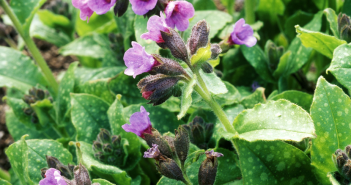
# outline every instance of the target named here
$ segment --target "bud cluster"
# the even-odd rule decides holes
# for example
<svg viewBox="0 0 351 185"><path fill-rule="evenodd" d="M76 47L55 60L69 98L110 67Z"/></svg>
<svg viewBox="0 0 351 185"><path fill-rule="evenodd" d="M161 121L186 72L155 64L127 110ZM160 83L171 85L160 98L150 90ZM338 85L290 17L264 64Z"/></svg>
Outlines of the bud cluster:
<svg viewBox="0 0 351 185"><path fill-rule="evenodd" d="M125 140L122 140L121 136L111 135L109 131L105 129L100 129L100 133L97 135L97 139L93 142L93 146L92 146L94 153L95 158L104 163L114 165L120 167L120 166L124 166L125 160L123 160L127 157L126 152L124 147L123 149L123 141Z"/></svg>
<svg viewBox="0 0 351 185"><path fill-rule="evenodd" d="M272 72L276 70L280 61L280 57L284 54L284 48L281 46L279 47L274 44L274 43L269 40L266 44L265 46L265 50L268 60L268 65L270 69Z"/></svg>
<svg viewBox="0 0 351 185"><path fill-rule="evenodd" d="M63 165L57 158L50 156L46 156L47 162L49 168L45 168L41 169L41 175L44 179L39 182L39 185L46 185L55 181L57 181L59 185L60 184L75 185L99 185L101 184L97 183L92 184L89 175L88 171L84 166L80 164L76 166L68 164L69 165ZM55 172L57 171L58 173Z"/></svg>
<svg viewBox="0 0 351 185"><path fill-rule="evenodd" d="M196 116L193 120L193 121L188 124L183 126L189 132L190 140L193 144L197 145L199 148L204 149L208 149L208 144L212 136L214 129L214 124L210 123L205 123L205 122L202 117Z"/></svg>
<svg viewBox="0 0 351 185"><path fill-rule="evenodd" d="M24 102L28 104L29 107L23 109L23 111L26 115L31 116L31 122L35 124L39 122L39 120L34 110L30 105L36 103L34 102L40 101L45 99L49 99L52 103L53 101L53 100L48 91L46 90L36 89L38 88L33 87L33 88L29 90L29 94L28 95L24 95L24 97L22 98Z"/></svg>
<svg viewBox="0 0 351 185"><path fill-rule="evenodd" d="M333 154L332 158L336 167L338 170L338 172L336 172L335 176L339 182L341 182L344 184L350 184L351 182L351 145L348 145L345 149L346 152L345 152L340 149L336 150L335 154Z"/></svg>
<svg viewBox="0 0 351 185"><path fill-rule="evenodd" d="M351 24L350 17L345 14L341 14L341 12L338 16L338 29L341 40L342 39L348 42L348 43L351 42Z"/></svg>

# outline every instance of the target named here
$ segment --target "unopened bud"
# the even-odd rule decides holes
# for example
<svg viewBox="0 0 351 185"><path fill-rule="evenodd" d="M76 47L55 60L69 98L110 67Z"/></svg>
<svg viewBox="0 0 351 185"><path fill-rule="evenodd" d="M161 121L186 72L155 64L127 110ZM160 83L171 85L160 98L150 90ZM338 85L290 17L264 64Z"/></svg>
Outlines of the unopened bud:
<svg viewBox="0 0 351 185"><path fill-rule="evenodd" d="M153 145L154 144L158 145L158 149L160 150L161 154L166 156L170 158L172 158L173 157L171 148L168 143L161 135L157 130L153 129L152 132L152 134L148 134L146 133L144 134L145 138L144 138L147 143L151 148Z"/></svg>
<svg viewBox="0 0 351 185"><path fill-rule="evenodd" d="M69 167L62 164L58 164L56 168L56 169L60 171L62 176L66 177L68 179L73 179L74 175L73 177L73 169L72 171Z"/></svg>
<svg viewBox="0 0 351 185"><path fill-rule="evenodd" d="M335 153L335 155L333 155L333 159L335 166L339 171L340 172L347 161L348 159L347 155L340 149L338 149Z"/></svg>
<svg viewBox="0 0 351 185"><path fill-rule="evenodd" d="M36 96L39 100L43 100L45 97L45 92L44 91L40 89L36 89Z"/></svg>
<svg viewBox="0 0 351 185"><path fill-rule="evenodd" d="M211 59L217 59L219 55L222 51L222 50L219 44L211 44Z"/></svg>
<svg viewBox="0 0 351 185"><path fill-rule="evenodd" d="M31 122L35 124L39 123L39 119L34 111L31 116Z"/></svg>
<svg viewBox="0 0 351 185"><path fill-rule="evenodd" d="M188 153L189 149L189 136L187 130L181 126L179 126L178 130L175 130L175 137L174 144L177 156L178 156L179 159L183 164L187 158Z"/></svg>
<svg viewBox="0 0 351 185"><path fill-rule="evenodd" d="M282 47L277 47L272 41L268 40L265 46L265 50L266 54L268 57L268 64L271 69L274 70L276 69L279 63L280 59L280 58L284 53L284 48Z"/></svg>
<svg viewBox="0 0 351 185"><path fill-rule="evenodd" d="M205 142L209 142L213 134L214 130L214 124L210 123L207 123L205 127Z"/></svg>
<svg viewBox="0 0 351 185"><path fill-rule="evenodd" d="M208 26L207 27L207 23L205 20L201 20L194 26L193 26L192 30L191 35L188 41L188 47L190 51L190 54L193 55L196 53L199 48L206 47L208 43L209 32L210 30Z"/></svg>
<svg viewBox="0 0 351 185"><path fill-rule="evenodd" d="M30 115L34 112L32 108L28 107L26 108L24 108L23 111L25 114L29 116Z"/></svg>
<svg viewBox="0 0 351 185"><path fill-rule="evenodd" d="M34 97L35 96L28 95L24 95L23 100L23 101L29 105L35 103L36 101Z"/></svg>
<svg viewBox="0 0 351 185"><path fill-rule="evenodd" d="M110 145L112 144L107 143L103 145L103 152L107 153L111 153L113 150L112 146Z"/></svg>
<svg viewBox="0 0 351 185"><path fill-rule="evenodd" d="M121 17L127 10L129 4L129 0L117 0L115 5L114 10L115 15L118 15L118 17Z"/></svg>
<svg viewBox="0 0 351 185"><path fill-rule="evenodd" d="M107 160L108 163L110 164L115 163L116 159L114 156L109 156Z"/></svg>
<svg viewBox="0 0 351 185"><path fill-rule="evenodd" d="M119 135L113 135L111 138L111 142L114 148L119 148L121 143L121 136Z"/></svg>
<svg viewBox="0 0 351 185"><path fill-rule="evenodd" d="M342 169L342 172L343 176L349 180L351 180L351 160L347 160L346 165L345 163Z"/></svg>
<svg viewBox="0 0 351 185"><path fill-rule="evenodd" d="M88 171L87 170L82 164L80 164L74 168L74 178L76 182L76 185L91 185L91 182Z"/></svg>
<svg viewBox="0 0 351 185"><path fill-rule="evenodd" d="M348 157L349 158L351 158L351 145L347 145L349 146L346 146L345 150Z"/></svg>
<svg viewBox="0 0 351 185"><path fill-rule="evenodd" d="M100 132L97 137L97 141L101 142L102 143L110 143L111 141L111 136L109 131L105 129L102 128L101 127Z"/></svg>
<svg viewBox="0 0 351 185"><path fill-rule="evenodd" d="M349 25L346 26L346 25L341 29L340 34L341 39L345 40L347 43L351 42L351 26Z"/></svg>
<svg viewBox="0 0 351 185"><path fill-rule="evenodd" d="M98 152L94 154L94 157L100 161L104 161L106 158L102 152Z"/></svg>
<svg viewBox="0 0 351 185"><path fill-rule="evenodd" d="M96 141L95 142L94 140L93 144L92 148L93 146L93 151L96 152L101 152L102 150L102 144L100 142Z"/></svg>
<svg viewBox="0 0 351 185"><path fill-rule="evenodd" d="M341 14L341 12L338 16L338 31L341 32L342 28L347 25L351 25L350 17L345 14Z"/></svg>
<svg viewBox="0 0 351 185"><path fill-rule="evenodd" d="M42 168L41 170L41 174L42 178L45 178L45 174L48 169L49 168Z"/></svg>
<svg viewBox="0 0 351 185"><path fill-rule="evenodd" d="M159 163L157 166L159 172L163 175L169 178L174 179L180 181L185 181L181 170L174 160L168 158L164 161L159 161Z"/></svg>
<svg viewBox="0 0 351 185"><path fill-rule="evenodd" d="M164 46L169 49L174 57L179 59L187 63L189 63L188 54L187 49L180 35L174 30L170 28L169 29L170 33L165 32L161 31L161 35L164 41L165 41Z"/></svg>
<svg viewBox="0 0 351 185"><path fill-rule="evenodd" d="M212 65L207 62L205 62L201 64L201 69L206 73L212 73L213 72L213 68Z"/></svg>
<svg viewBox="0 0 351 185"><path fill-rule="evenodd" d="M217 157L222 157L223 155L223 154L215 152L212 150L210 151L206 151L205 153L207 158L202 163L200 167L198 175L198 179L199 185L213 185L215 181L217 171L218 163Z"/></svg>
<svg viewBox="0 0 351 185"><path fill-rule="evenodd" d="M146 158L158 158L160 154L160 150L158 149L158 145L156 144L152 144L152 147L150 148L146 151L144 153L143 157Z"/></svg>
<svg viewBox="0 0 351 185"><path fill-rule="evenodd" d="M153 75L159 74L163 74L173 76L186 74L185 70L181 67L179 63L171 59L161 57L160 55L154 54L153 55L154 59L160 64L154 67L153 67L151 71L148 72Z"/></svg>

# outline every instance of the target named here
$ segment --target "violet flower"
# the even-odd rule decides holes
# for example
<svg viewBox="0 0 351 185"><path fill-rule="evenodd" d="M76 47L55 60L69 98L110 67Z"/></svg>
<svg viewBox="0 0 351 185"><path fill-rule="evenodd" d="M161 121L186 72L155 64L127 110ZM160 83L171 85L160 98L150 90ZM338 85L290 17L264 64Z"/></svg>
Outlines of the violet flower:
<svg viewBox="0 0 351 185"><path fill-rule="evenodd" d="M86 21L88 16L88 22L89 20L89 19L93 13L93 11L88 5L89 0L72 0L72 4L75 8L80 9L80 16L81 20L85 21L85 19Z"/></svg>
<svg viewBox="0 0 351 185"><path fill-rule="evenodd" d="M142 105L140 108L140 112L135 112L130 118L130 124L126 124L122 125L122 128L127 132L132 132L139 136L140 137L144 138L144 133L152 134L151 130L152 128L151 122L149 116L148 116L149 114Z"/></svg>
<svg viewBox="0 0 351 185"><path fill-rule="evenodd" d="M230 36L229 40L227 41L231 44L235 44L240 45L244 44L248 47L252 47L253 46L257 43L257 39L253 36L253 30L250 25L246 24L245 25L245 21L242 17L241 19L237 21L234 25L234 29Z"/></svg>
<svg viewBox="0 0 351 185"><path fill-rule="evenodd" d="M170 33L169 29L166 23L165 18L162 12L160 12L160 16L155 15L149 18L147 25L148 32L141 35L141 38L147 40L149 39L154 41L157 43L163 43L165 42L162 37L161 35L161 31L165 32Z"/></svg>
<svg viewBox="0 0 351 185"><path fill-rule="evenodd" d="M160 154L160 150L158 149L158 145L156 144L152 144L152 147L148 149L148 150L144 152L144 156L142 157L147 158L157 158Z"/></svg>
<svg viewBox="0 0 351 185"><path fill-rule="evenodd" d="M166 18L166 22L168 26L174 29L176 26L179 31L184 31L188 28L189 24L189 19L193 17L195 12L194 8L192 4L186 1L172 1L167 4L167 5L165 9Z"/></svg>
<svg viewBox="0 0 351 185"><path fill-rule="evenodd" d="M136 77L136 76L145 72L149 72L153 67L159 65L159 63L155 60L153 56L147 53L146 54L145 48L136 42L132 41L132 48L128 49L125 53L123 58L125 62L125 65L128 67L124 72L126 75Z"/></svg>
<svg viewBox="0 0 351 185"><path fill-rule="evenodd" d="M147 13L150 10L154 9L157 3L157 0L130 0L130 2L132 6L132 10L133 10L135 14L139 15L143 15Z"/></svg>
<svg viewBox="0 0 351 185"><path fill-rule="evenodd" d="M66 181L64 179L61 175L61 173L60 171L53 168L49 168L45 173L45 178L40 181L39 184L40 185L67 185Z"/></svg>
<svg viewBox="0 0 351 185"><path fill-rule="evenodd" d="M95 14L99 14L99 15L107 13L110 9L111 8L115 5L116 1L117 0L89 0L88 3L89 7L94 11L97 13Z"/></svg>
<svg viewBox="0 0 351 185"><path fill-rule="evenodd" d="M224 156L222 153L214 152L214 150L210 150L212 151L206 151L205 153L207 158L217 157L221 157Z"/></svg>

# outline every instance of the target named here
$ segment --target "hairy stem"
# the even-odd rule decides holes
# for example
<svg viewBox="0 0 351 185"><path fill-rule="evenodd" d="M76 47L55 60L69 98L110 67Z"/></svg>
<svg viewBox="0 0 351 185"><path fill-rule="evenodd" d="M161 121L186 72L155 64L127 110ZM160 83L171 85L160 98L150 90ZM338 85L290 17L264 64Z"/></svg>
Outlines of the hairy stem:
<svg viewBox="0 0 351 185"><path fill-rule="evenodd" d="M253 24L255 21L255 11L254 13L255 5L255 0L245 0L245 20L247 24Z"/></svg>
<svg viewBox="0 0 351 185"><path fill-rule="evenodd" d="M184 183L187 185L192 185L192 184L189 179L186 173L186 169L185 168L184 163L181 164L181 168L183 175L184 179L185 179Z"/></svg>
<svg viewBox="0 0 351 185"><path fill-rule="evenodd" d="M48 82L52 88L56 96L58 89L58 84L54 76L45 61L40 52L31 38L28 32L22 29L22 25L20 23L18 19L6 1L7 0L0 0L0 4L3 8L6 14L8 15L12 22L15 28L25 42L28 48L28 49L37 63L41 70L44 74Z"/></svg>

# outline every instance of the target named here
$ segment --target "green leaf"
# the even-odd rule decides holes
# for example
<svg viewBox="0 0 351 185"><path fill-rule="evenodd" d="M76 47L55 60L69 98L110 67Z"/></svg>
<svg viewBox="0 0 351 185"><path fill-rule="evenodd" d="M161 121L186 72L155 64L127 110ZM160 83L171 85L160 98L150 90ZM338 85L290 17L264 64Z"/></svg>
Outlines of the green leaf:
<svg viewBox="0 0 351 185"><path fill-rule="evenodd" d="M58 27L70 27L71 24L69 19L66 17L62 15L56 14L48 10L39 10L37 13L37 14L42 22L46 25L53 28Z"/></svg>
<svg viewBox="0 0 351 185"><path fill-rule="evenodd" d="M104 179L93 179L92 182L95 183L99 183L101 185L114 185L114 184Z"/></svg>
<svg viewBox="0 0 351 185"><path fill-rule="evenodd" d="M293 146L281 141L273 141L269 142L265 141L248 142L243 140L235 140L239 155L240 155L240 160L239 160L243 177L244 184L319 184L314 175L310 164L310 160L306 154L302 151Z"/></svg>
<svg viewBox="0 0 351 185"><path fill-rule="evenodd" d="M228 92L228 89L227 89L225 84L222 81L214 72L210 73L204 73L201 68L200 73L200 74L204 81L207 87L210 92L216 95L220 94L224 94Z"/></svg>
<svg viewBox="0 0 351 185"><path fill-rule="evenodd" d="M10 5L13 11L19 20L25 31L28 32L32 20L35 14L39 9L46 1L47 0L33 0L29 1L17 0L11 0L10 3Z"/></svg>
<svg viewBox="0 0 351 185"><path fill-rule="evenodd" d="M351 62L350 56L351 46L349 43L348 45L344 44L335 49L334 54L334 56L330 65L327 71L332 73L338 81L340 83L343 85L351 92L351 79L349 73L350 75L351 69L351 65L350 60Z"/></svg>
<svg viewBox="0 0 351 185"><path fill-rule="evenodd" d="M173 113L166 109L162 108L158 106L153 106L149 104L141 104L137 105L131 105L127 107L125 107L124 112L125 118L127 122L125 123L128 123L131 115L136 112L140 112L140 106L144 106L145 110L150 113L149 115L152 126L156 129L161 133L163 133L177 129L179 125L184 124L184 122L180 120L178 120L174 113Z"/></svg>
<svg viewBox="0 0 351 185"><path fill-rule="evenodd" d="M285 10L285 6L282 0L260 0L259 3L258 9L257 10L260 16L261 17L267 19L272 23L275 23L277 20L277 16L279 15L283 15L283 14Z"/></svg>
<svg viewBox="0 0 351 185"><path fill-rule="evenodd" d="M337 171L336 167L331 159L332 154L334 154L337 149L343 149L351 143L351 138L348 137L351 126L349 121L351 118L351 114L348 113L351 105L351 99L344 93L342 89L337 86L330 84L321 76L318 80L311 108L311 116L315 125L316 133L318 137L312 140L312 145L311 156L312 164L317 170L317 175L322 180L320 181L326 183L330 181L327 177L327 173Z"/></svg>
<svg viewBox="0 0 351 185"><path fill-rule="evenodd" d="M7 104L12 108L14 114L19 121L24 124L28 127L33 128L38 128L31 121L31 116L26 115L23 110L24 108L28 108L29 106L21 99L6 97L3 99L6 100Z"/></svg>
<svg viewBox="0 0 351 185"><path fill-rule="evenodd" d="M337 181L339 180L336 180L332 173L328 173L327 177L328 177L332 185L342 185Z"/></svg>
<svg viewBox="0 0 351 185"><path fill-rule="evenodd" d="M292 52L291 51L287 51L280 57L278 66L276 70L274 71L273 76L278 79L279 78L286 76L288 75L291 70L290 67L293 67L289 65L290 59L291 61L291 56Z"/></svg>
<svg viewBox="0 0 351 185"><path fill-rule="evenodd" d="M114 166L101 163L101 162L95 159L93 150L92 149L92 145L85 142L78 142L80 143L76 143L77 147L77 152L78 156L81 156L79 160L80 161L82 161L83 165L91 172L109 181L113 181L114 183L126 185L130 185L131 181L131 178L127 175L126 171L124 171Z"/></svg>
<svg viewBox="0 0 351 185"><path fill-rule="evenodd" d="M76 92L89 94L94 95L102 99L110 104L114 101L115 97L115 96L111 91L109 87L109 82L112 80L109 78L105 78L107 79L101 79L89 81L85 83L78 86Z"/></svg>
<svg viewBox="0 0 351 185"><path fill-rule="evenodd" d="M217 10L217 8L215 4L212 0L193 0L195 1L191 4L193 4L196 11L203 10Z"/></svg>
<svg viewBox="0 0 351 185"><path fill-rule="evenodd" d="M278 94L272 97L270 100L275 100L284 99L296 104L300 106L305 110L308 112L310 111L310 107L312 103L313 97L313 96L307 93L299 91L291 90L290 91L286 91L280 94Z"/></svg>
<svg viewBox="0 0 351 185"><path fill-rule="evenodd" d="M313 138L316 136L314 126L312 121L308 113L300 107L288 101L284 100L280 100L276 101L269 101L265 104L260 104L256 105L253 109L249 109L245 110L238 115L234 120L233 125L239 135L238 137L251 142L259 140L268 140L266 141L275 140L302 141L305 138Z"/></svg>
<svg viewBox="0 0 351 185"><path fill-rule="evenodd" d="M327 57L332 58L334 49L343 44L346 44L346 41L337 39L333 36L331 36L318 32L311 31L302 28L297 25L295 27L298 34L298 36L301 40L303 45L306 47L311 47Z"/></svg>
<svg viewBox="0 0 351 185"><path fill-rule="evenodd" d="M335 37L339 39L340 37L338 29L338 17L333 9L329 8L328 8L323 11L329 23L331 31L332 31Z"/></svg>
<svg viewBox="0 0 351 185"><path fill-rule="evenodd" d="M111 133L114 135L119 135L123 138L127 139L129 144L127 147L128 153L127 161L126 163L127 167L123 167L130 169L135 167L141 157L140 146L141 145L138 136L131 132L126 132L122 127L122 125L126 124L127 122L125 118L123 110L123 106L121 102L121 96L117 96L117 97L114 102L110 107L108 110L108 117L110 124L111 129Z"/></svg>
<svg viewBox="0 0 351 185"><path fill-rule="evenodd" d="M273 78L268 66L267 59L262 49L257 45L256 45L252 47L248 47L244 45L243 45L240 47L244 56L249 63L254 67L256 72L265 80L268 82L274 83L274 78Z"/></svg>
<svg viewBox="0 0 351 185"><path fill-rule="evenodd" d="M76 19L75 24L76 22L75 28L79 36L83 36L88 35L92 33L107 34L112 32L116 32L117 28L117 26L114 20L114 16L113 12L108 12L104 14L100 15L98 15L94 12L92 16L89 18L89 22L81 20L79 15L76 16ZM79 11L76 12L79 13Z"/></svg>
<svg viewBox="0 0 351 185"><path fill-rule="evenodd" d="M192 65L196 64L199 65L204 64L202 63L209 61L207 60L211 59L211 53L212 55L211 49L211 45L209 42L208 45L205 47L199 48L195 54L191 56L191 63Z"/></svg>
<svg viewBox="0 0 351 185"><path fill-rule="evenodd" d="M108 103L97 97L92 95L84 94L71 94L71 114L72 122L77 132L77 141L83 141L91 143L95 140L97 136L100 131L100 128L104 128L110 131L109 124L107 115L107 111L109 107Z"/></svg>
<svg viewBox="0 0 351 185"><path fill-rule="evenodd" d="M78 62L73 62L75 63L71 63L60 83L57 98L55 102L57 123L61 124L61 121L64 120L65 116L68 112L71 106L70 101L70 93L73 93L75 84L74 81L75 77L74 73L78 65Z"/></svg>
<svg viewBox="0 0 351 185"><path fill-rule="evenodd" d="M59 47L63 46L67 44L71 41L71 38L66 34L65 33L54 28L52 28L46 25L39 19L38 15L35 15L33 19L33 21L30 28L30 36L35 38L43 40L53 44Z"/></svg>
<svg viewBox="0 0 351 185"><path fill-rule="evenodd" d="M219 148L215 151L221 153L225 156L217 158L218 160L218 165L216 179L214 185L222 185L228 182L233 181L240 177L241 177L241 172L239 166L236 165L238 157L237 156L233 151L230 151L226 149Z"/></svg>
<svg viewBox="0 0 351 185"><path fill-rule="evenodd" d="M190 21L189 27L185 32L184 30L183 39L186 41L190 36L192 28L197 22L201 20L205 20L208 24L211 29L210 33L209 34L209 39L210 39L214 38L221 29L225 27L226 24L232 22L233 20L232 16L222 11L216 10L208 10L206 11L196 11L194 16Z"/></svg>
<svg viewBox="0 0 351 185"><path fill-rule="evenodd" d="M31 140L25 141L25 136L23 136L21 140L11 145L6 151L8 157L17 176L20 177L20 181L24 184L38 184L42 178L40 168L48 167L46 160L46 155L51 156L58 158L63 164L67 165L68 163L72 164L72 156L68 150L63 147L61 143L53 140Z"/></svg>
<svg viewBox="0 0 351 185"><path fill-rule="evenodd" d="M159 52L159 46L154 41L150 40L145 40L140 37L143 34L148 32L147 27L147 23L149 19L145 17L140 15L136 15L135 18L134 24L135 36L137 42L144 47L145 47L146 52L150 54L158 54Z"/></svg>
<svg viewBox="0 0 351 185"><path fill-rule="evenodd" d="M241 104L245 106L245 108L253 108L256 104L261 103L265 103L266 101L265 95L264 93L265 89L261 87L259 88L257 88L255 92L245 97L241 100Z"/></svg>
<svg viewBox="0 0 351 185"><path fill-rule="evenodd" d="M38 84L42 86L39 87L48 87L49 85L43 75L39 70L39 69L28 56L23 55L20 51L18 51L5 47L0 47L0 86L15 87L23 91L26 91Z"/></svg>
<svg viewBox="0 0 351 185"><path fill-rule="evenodd" d="M287 19L286 20L284 26L284 31L286 34L290 39L294 39L296 35L296 31L294 27L296 25L300 25L302 26L307 24L313 18L313 14L309 13L299 10L297 10L294 14Z"/></svg>
<svg viewBox="0 0 351 185"><path fill-rule="evenodd" d="M0 185L13 185L11 183L3 179L0 179Z"/></svg>
<svg viewBox="0 0 351 185"><path fill-rule="evenodd" d="M197 82L196 75L194 75L187 85L183 87L181 98L181 108L179 114L177 116L178 120L179 120L186 115L187 111L191 105L192 103L192 96L193 89Z"/></svg>
<svg viewBox="0 0 351 185"><path fill-rule="evenodd" d="M94 69L82 67L76 69L75 74L75 76L79 82L79 83L83 83L88 81L101 79L104 78L111 78L115 76L121 72L125 70L125 67L120 67L114 66L116 67L105 67Z"/></svg>
<svg viewBox="0 0 351 185"><path fill-rule="evenodd" d="M12 137L15 141L20 140L22 136L28 134L28 139L45 139L49 137L45 136L45 133L43 133L25 125L21 122L18 119L12 111L7 111L6 114L6 125Z"/></svg>

